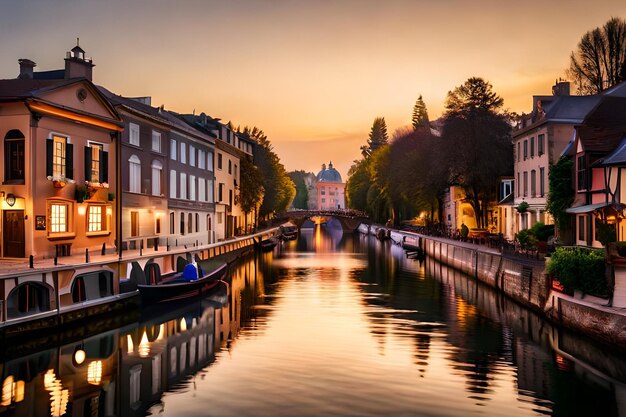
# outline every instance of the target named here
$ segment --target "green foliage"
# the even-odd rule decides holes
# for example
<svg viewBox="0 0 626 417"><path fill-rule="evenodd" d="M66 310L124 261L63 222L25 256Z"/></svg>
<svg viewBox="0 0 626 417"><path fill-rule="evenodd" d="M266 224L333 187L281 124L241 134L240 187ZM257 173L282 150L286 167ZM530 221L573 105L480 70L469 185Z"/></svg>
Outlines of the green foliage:
<svg viewBox="0 0 626 417"><path fill-rule="evenodd" d="M79 203L81 203L85 200L89 198L89 195L87 190L85 186L76 186L75 191L75 200Z"/></svg>
<svg viewBox="0 0 626 417"><path fill-rule="evenodd" d="M579 290L585 293L597 296L607 296L610 292L605 276L606 268L604 251L577 247L573 248L558 247L548 262L546 271L557 279L565 288L568 293L572 293L575 290Z"/></svg>
<svg viewBox="0 0 626 417"><path fill-rule="evenodd" d="M293 208L308 210L308 192L306 184L305 179L307 175L313 175L306 172L302 170L294 171L288 173L288 175L291 179L295 185L296 189L296 193L292 204Z"/></svg>
<svg viewBox="0 0 626 417"><path fill-rule="evenodd" d="M241 166L240 171L240 188L236 198L236 203L240 205L243 212L248 213L257 210L263 199L265 188L264 190L262 175L259 169L250 161L248 157L243 157L240 162Z"/></svg>
<svg viewBox="0 0 626 417"><path fill-rule="evenodd" d="M609 243L615 242L617 239L616 233L616 229L614 224L608 224L597 219L596 220L596 229L598 237L597 240L601 242L604 247Z"/></svg>
<svg viewBox="0 0 626 417"><path fill-rule="evenodd" d="M367 204L367 196L371 181L369 170L369 160L365 159L360 161L356 161L354 165L350 169L348 173L349 176L346 185L345 193L347 200L347 206L354 209L369 212Z"/></svg>
<svg viewBox="0 0 626 417"><path fill-rule="evenodd" d="M412 125L414 130L418 130L420 128L429 128L429 118L426 106L423 100L422 95L420 95L416 102L416 103L413 109L412 120Z"/></svg>
<svg viewBox="0 0 626 417"><path fill-rule="evenodd" d="M516 208L516 210L520 213L524 213L528 210L529 206L529 205L526 201L522 201Z"/></svg>
<svg viewBox="0 0 626 417"><path fill-rule="evenodd" d="M572 185L572 176L573 162L568 158L564 156L558 160L556 164L550 166L549 171L549 191L546 208L554 218L557 229L566 229L568 225L568 217L565 210L570 207L574 199L574 191Z"/></svg>
<svg viewBox="0 0 626 417"><path fill-rule="evenodd" d="M529 230L532 236L538 241L543 242L547 242L550 237L554 235L554 225L546 225L541 222L536 222Z"/></svg>
<svg viewBox="0 0 626 417"><path fill-rule="evenodd" d="M372 155L375 151L388 143L388 136L386 123L384 117L377 117L374 121L368 138L367 145L361 147L362 156L366 158Z"/></svg>
<svg viewBox="0 0 626 417"><path fill-rule="evenodd" d="M442 144L448 157L447 164L450 174L450 182L461 185L474 211L479 228L486 228L489 202L495 200L500 176L511 175L513 164L513 152L511 142L511 128L508 122L509 116L500 110L504 100L494 92L491 84L479 77L471 77L462 85L449 92L446 101L446 109L442 135Z"/></svg>
<svg viewBox="0 0 626 417"><path fill-rule="evenodd" d="M532 250L536 248L537 240L530 229L525 229L520 231L515 235L515 239L523 249L528 250Z"/></svg>
<svg viewBox="0 0 626 417"><path fill-rule="evenodd" d="M469 230L468 226L463 223L461 226L460 233L463 238L467 238L469 234Z"/></svg>

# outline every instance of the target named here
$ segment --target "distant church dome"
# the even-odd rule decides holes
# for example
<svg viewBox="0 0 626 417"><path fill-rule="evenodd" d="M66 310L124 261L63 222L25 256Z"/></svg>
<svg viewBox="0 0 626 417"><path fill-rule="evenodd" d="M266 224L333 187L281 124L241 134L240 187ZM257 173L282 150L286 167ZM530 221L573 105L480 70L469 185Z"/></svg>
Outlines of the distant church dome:
<svg viewBox="0 0 626 417"><path fill-rule="evenodd" d="M322 164L322 169L317 175L317 180L321 182L333 182L342 183L342 179L340 174L337 170L333 168L332 162L330 162L327 170L326 164Z"/></svg>

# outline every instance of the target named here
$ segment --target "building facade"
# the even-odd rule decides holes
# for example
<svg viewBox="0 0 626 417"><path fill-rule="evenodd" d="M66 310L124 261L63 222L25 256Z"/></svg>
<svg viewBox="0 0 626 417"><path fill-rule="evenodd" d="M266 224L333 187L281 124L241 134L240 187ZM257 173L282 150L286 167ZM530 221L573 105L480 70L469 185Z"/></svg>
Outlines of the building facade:
<svg viewBox="0 0 626 417"><path fill-rule="evenodd" d="M317 175L316 192L317 190L317 209L322 210L328 210L345 209L345 183L342 182L341 174L333 167L332 162L330 162L327 169L326 164L322 164L322 169Z"/></svg>

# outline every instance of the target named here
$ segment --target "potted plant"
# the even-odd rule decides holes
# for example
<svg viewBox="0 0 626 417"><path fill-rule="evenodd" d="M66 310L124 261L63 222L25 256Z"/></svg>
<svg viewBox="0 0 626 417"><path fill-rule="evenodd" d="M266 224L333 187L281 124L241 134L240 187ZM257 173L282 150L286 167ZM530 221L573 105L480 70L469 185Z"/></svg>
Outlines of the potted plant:
<svg viewBox="0 0 626 417"><path fill-rule="evenodd" d="M516 210L520 213L526 213L529 207L529 205L526 201L522 201L516 208Z"/></svg>

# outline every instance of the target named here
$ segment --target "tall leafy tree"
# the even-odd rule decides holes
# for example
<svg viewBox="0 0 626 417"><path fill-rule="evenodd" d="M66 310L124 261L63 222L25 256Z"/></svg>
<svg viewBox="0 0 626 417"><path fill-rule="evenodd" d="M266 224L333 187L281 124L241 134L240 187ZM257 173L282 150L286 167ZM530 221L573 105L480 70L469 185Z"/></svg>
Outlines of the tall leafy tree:
<svg viewBox="0 0 626 417"><path fill-rule="evenodd" d="M558 160L556 164L550 166L549 171L549 192L547 202L547 209L553 217L561 238L567 237L567 233L561 233L567 231L570 227L568 217L566 210L573 203L575 194L572 184L573 161L564 155Z"/></svg>
<svg viewBox="0 0 626 417"><path fill-rule="evenodd" d="M254 163L259 170L261 175L265 192L259 208L258 215L264 218L268 218L276 212L283 211L288 208L295 195L295 186L289 177L277 154L273 150L273 148L266 134L260 128L247 126L242 130L238 129L239 133L255 140L257 144L254 154Z"/></svg>
<svg viewBox="0 0 626 417"><path fill-rule="evenodd" d="M575 82L580 94L595 94L626 80L626 20L613 17L603 25L585 33L580 40L575 51L571 53L568 74Z"/></svg>
<svg viewBox="0 0 626 417"><path fill-rule="evenodd" d="M367 145L361 147L361 152L364 158L368 157L375 151L384 145L388 143L388 136L386 123L384 117L377 117L374 121L368 138Z"/></svg>
<svg viewBox="0 0 626 417"><path fill-rule="evenodd" d="M296 189L296 193L292 205L293 207L299 209L308 209L308 192L306 184L305 179L308 173L302 170L298 170L287 173L295 185Z"/></svg>
<svg viewBox="0 0 626 417"><path fill-rule="evenodd" d="M426 106L423 100L422 95L420 95L415 104L413 109L412 120L412 125L414 130L417 130L421 128L429 128L429 118Z"/></svg>
<svg viewBox="0 0 626 417"><path fill-rule="evenodd" d="M265 192L262 175L260 171L252 162L248 157L243 157L240 162L240 182L239 191L236 197L236 203L240 205L243 212L247 214L253 212L257 212L260 205L262 203ZM247 231L247 223L248 217L245 216L246 222L245 226Z"/></svg>
<svg viewBox="0 0 626 417"><path fill-rule="evenodd" d="M513 165L510 131L511 127L508 122L508 116L502 111L503 99L494 92L491 84L479 77L471 77L462 85L449 92L446 101L442 139L449 158L448 163L452 182L462 186L474 211L479 227L485 227L487 220L487 204L495 198L499 177L511 173Z"/></svg>

